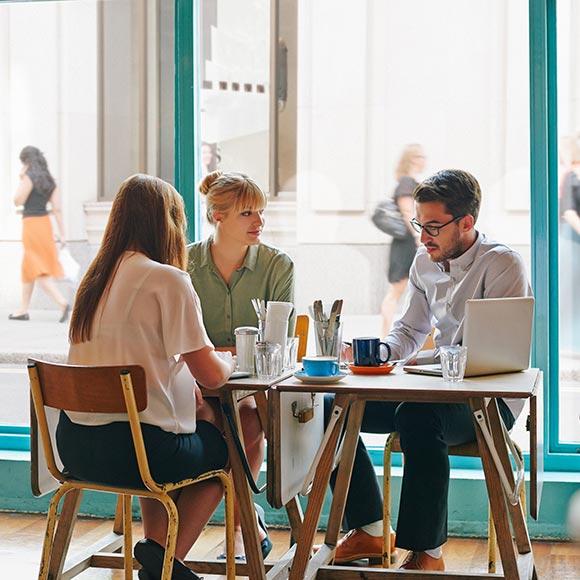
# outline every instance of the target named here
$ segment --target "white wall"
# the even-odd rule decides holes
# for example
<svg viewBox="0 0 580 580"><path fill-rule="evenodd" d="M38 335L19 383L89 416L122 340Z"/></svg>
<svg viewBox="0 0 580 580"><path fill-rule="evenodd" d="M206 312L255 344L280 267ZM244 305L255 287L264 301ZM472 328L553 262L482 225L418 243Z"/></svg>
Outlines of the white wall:
<svg viewBox="0 0 580 580"><path fill-rule="evenodd" d="M303 243L376 243L383 240L379 232L368 226L368 212L380 197L391 193L395 184L393 171L403 146L411 141L423 144L428 156L427 173L454 166L472 171L481 182L484 197L480 226L495 236L512 243L529 242L529 162L527 1L479 0L398 1L368 0L357 2L356 11L348 0L301 1L299 8L298 131L298 242Z"/></svg>

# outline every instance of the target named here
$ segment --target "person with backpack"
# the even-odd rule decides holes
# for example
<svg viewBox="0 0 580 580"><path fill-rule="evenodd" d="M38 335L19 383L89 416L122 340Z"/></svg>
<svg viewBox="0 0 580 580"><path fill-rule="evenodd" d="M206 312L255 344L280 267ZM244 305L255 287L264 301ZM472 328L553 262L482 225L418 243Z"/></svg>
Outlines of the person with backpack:
<svg viewBox="0 0 580 580"><path fill-rule="evenodd" d="M388 274L389 288L381 306L382 324L382 336L386 336L390 330L399 302L407 287L409 276L409 271L414 258L418 244L418 237L412 228L410 221L414 214L413 201L413 191L418 184L417 177L424 171L426 158L423 147L418 144L409 144L404 148L396 168L395 174L398 182L392 198L389 202L392 214L399 213L396 217L387 213L387 206L383 212L382 228L378 213L380 207L385 203L379 204L372 221L383 231L393 236L389 259ZM389 221L392 227L396 218L399 227L389 229Z"/></svg>

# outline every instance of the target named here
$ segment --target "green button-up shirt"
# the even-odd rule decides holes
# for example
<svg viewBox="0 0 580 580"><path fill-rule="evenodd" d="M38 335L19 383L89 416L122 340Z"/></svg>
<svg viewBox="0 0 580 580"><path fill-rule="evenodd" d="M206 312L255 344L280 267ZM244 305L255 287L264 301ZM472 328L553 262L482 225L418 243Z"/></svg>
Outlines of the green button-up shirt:
<svg viewBox="0 0 580 580"><path fill-rule="evenodd" d="M189 245L189 256L188 271L195 289L201 301L204 325L211 340L216 347L235 347L234 329L241 326L257 326L257 317L251 303L251 298L258 298L267 301L277 301L294 302L294 264L288 255L277 249L263 243L249 247L243 265L233 273L229 285L225 283L213 261L210 249L213 240L211 236L206 240ZM293 334L295 317L293 313L289 326L289 335Z"/></svg>

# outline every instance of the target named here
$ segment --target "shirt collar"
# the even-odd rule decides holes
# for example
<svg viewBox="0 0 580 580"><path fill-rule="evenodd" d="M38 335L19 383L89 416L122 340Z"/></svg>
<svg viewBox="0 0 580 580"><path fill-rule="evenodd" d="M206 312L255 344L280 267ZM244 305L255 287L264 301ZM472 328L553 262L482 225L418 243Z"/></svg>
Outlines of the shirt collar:
<svg viewBox="0 0 580 580"><path fill-rule="evenodd" d="M477 237L475 241L469 249L455 259L449 261L450 273L454 271L465 272L470 268L476 257L482 242L482 234L476 231Z"/></svg>
<svg viewBox="0 0 580 580"><path fill-rule="evenodd" d="M210 248L213 241L212 235L208 237L208 238L201 243L201 251L200 266L205 267L213 265L213 261L211 257L211 252Z"/></svg>
<svg viewBox="0 0 580 580"><path fill-rule="evenodd" d="M200 266L202 267L215 266L211 254L211 246L213 242L213 236L210 235L207 239L202 242L201 247L201 253ZM258 257L259 245L260 244L249 246L249 247L242 265L240 268L246 268L251 271L255 270L257 259Z"/></svg>
<svg viewBox="0 0 580 580"><path fill-rule="evenodd" d="M242 265L242 268L246 268L249 270L254 271L255 269L258 256L259 248L259 244L249 246L249 247Z"/></svg>
<svg viewBox="0 0 580 580"><path fill-rule="evenodd" d="M473 263L476 257L483 240L483 234L477 231L477 237L473 243L473 245L460 256L449 261L449 270L448 274L451 276L453 272L467 272ZM437 267L443 272L445 272L445 267L442 262L437 262Z"/></svg>

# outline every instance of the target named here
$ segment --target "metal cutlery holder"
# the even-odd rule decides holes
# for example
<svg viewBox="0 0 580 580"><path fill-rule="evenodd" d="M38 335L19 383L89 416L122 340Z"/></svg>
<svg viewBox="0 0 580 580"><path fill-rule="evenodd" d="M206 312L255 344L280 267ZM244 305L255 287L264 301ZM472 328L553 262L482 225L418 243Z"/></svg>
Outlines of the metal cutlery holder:
<svg viewBox="0 0 580 580"><path fill-rule="evenodd" d="M317 321L313 321L314 327L316 351L317 356L336 356L339 363L340 362L342 338L342 325L340 321L335 323L332 330L329 332L329 321Z"/></svg>

